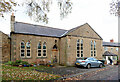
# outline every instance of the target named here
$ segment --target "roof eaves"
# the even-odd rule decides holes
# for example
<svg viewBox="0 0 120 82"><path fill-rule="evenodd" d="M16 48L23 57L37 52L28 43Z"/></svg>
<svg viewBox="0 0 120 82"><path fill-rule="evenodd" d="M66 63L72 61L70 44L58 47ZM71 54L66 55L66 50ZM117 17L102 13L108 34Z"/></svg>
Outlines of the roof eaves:
<svg viewBox="0 0 120 82"><path fill-rule="evenodd" d="M67 30L66 32L61 35L61 37L65 36L68 32Z"/></svg>

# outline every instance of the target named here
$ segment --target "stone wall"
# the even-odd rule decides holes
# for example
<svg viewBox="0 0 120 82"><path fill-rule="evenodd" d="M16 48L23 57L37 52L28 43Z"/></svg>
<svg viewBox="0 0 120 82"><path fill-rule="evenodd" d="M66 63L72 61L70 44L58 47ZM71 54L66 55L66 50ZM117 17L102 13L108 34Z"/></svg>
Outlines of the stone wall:
<svg viewBox="0 0 120 82"><path fill-rule="evenodd" d="M68 43L66 44L68 44L67 49L67 53L66 51L67 55L67 62L66 62L68 66L70 66L74 65L74 64L76 60L77 50L77 44L76 46L77 43L78 38L79 40L83 40L83 57L91 57L91 52L90 54L91 46L91 41L96 41L96 53L97 51L95 58L100 59L102 59L102 40L88 38L76 37L71 36L67 36Z"/></svg>
<svg viewBox="0 0 120 82"><path fill-rule="evenodd" d="M62 65L66 65L67 55L67 39L68 38L64 37L60 39L60 64Z"/></svg>
<svg viewBox="0 0 120 82"><path fill-rule="evenodd" d="M2 57L2 61L3 63L6 62L10 61L10 40L8 35L1 32L0 37L0 48L2 56L1 59Z"/></svg>
<svg viewBox="0 0 120 82"><path fill-rule="evenodd" d="M20 60L20 59L24 61L29 61L27 62L32 63L38 60L43 61L41 60L47 61L51 61L52 57L52 51L53 47L55 44L55 40L57 40L57 43L58 49L59 47L58 43L59 45L59 38L47 37L38 36L32 35L17 34L12 34L11 37L11 44L12 42L11 49L11 57L12 61L16 60ZM25 56L25 58L21 58L20 55L20 45L21 41L24 41L25 43L26 44L29 40L31 44L31 56L32 57L28 58ZM44 42L46 42L47 48L47 57L37 57L37 46L40 41L43 43ZM58 56L58 62L59 60L59 55ZM25 51L25 55L26 55L26 49ZM58 54L59 53L59 49L58 50Z"/></svg>
<svg viewBox="0 0 120 82"><path fill-rule="evenodd" d="M119 47L113 47L105 46L105 47L103 46L104 51L103 52L104 54L105 50L104 48L106 47L107 49L107 51L108 51L117 55L118 55L118 51L115 49ZM112 48L112 51L111 49Z"/></svg>

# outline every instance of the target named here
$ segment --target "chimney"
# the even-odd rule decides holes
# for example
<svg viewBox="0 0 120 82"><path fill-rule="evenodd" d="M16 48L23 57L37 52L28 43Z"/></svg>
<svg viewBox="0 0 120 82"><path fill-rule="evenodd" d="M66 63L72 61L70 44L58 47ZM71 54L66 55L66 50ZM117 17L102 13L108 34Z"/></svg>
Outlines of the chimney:
<svg viewBox="0 0 120 82"><path fill-rule="evenodd" d="M113 43L115 41L112 39L109 41Z"/></svg>
<svg viewBox="0 0 120 82"><path fill-rule="evenodd" d="M11 18L10 25L11 23L11 32L14 32L14 28L15 18L14 13L12 13Z"/></svg>

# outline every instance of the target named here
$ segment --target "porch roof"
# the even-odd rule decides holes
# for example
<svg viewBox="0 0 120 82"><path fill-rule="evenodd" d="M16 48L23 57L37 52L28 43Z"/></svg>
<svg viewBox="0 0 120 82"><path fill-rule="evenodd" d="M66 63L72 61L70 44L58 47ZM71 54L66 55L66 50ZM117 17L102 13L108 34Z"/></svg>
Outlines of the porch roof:
<svg viewBox="0 0 120 82"><path fill-rule="evenodd" d="M105 56L117 56L117 55L108 51L107 51L102 55Z"/></svg>

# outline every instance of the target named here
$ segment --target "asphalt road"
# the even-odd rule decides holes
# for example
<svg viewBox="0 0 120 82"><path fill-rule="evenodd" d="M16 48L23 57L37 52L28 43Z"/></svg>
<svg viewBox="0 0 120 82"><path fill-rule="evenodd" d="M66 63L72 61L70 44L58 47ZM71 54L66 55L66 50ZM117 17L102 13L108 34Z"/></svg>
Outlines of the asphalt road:
<svg viewBox="0 0 120 82"><path fill-rule="evenodd" d="M106 68L99 69L94 71L94 70L90 72L89 71L86 73L81 74L74 77L67 78L66 80L111 80L109 81L114 80L118 80L119 77L120 79L120 77L117 76L119 76L118 71L118 69L120 69L118 65L117 66L115 65L111 66L107 66ZM120 73L120 72L119 71L119 73Z"/></svg>

